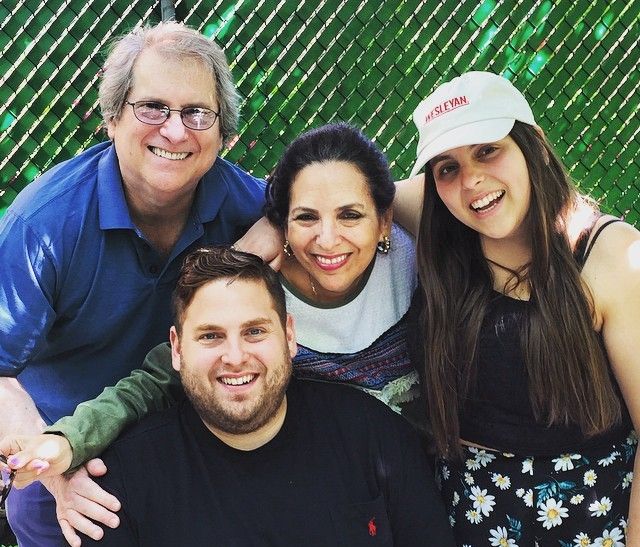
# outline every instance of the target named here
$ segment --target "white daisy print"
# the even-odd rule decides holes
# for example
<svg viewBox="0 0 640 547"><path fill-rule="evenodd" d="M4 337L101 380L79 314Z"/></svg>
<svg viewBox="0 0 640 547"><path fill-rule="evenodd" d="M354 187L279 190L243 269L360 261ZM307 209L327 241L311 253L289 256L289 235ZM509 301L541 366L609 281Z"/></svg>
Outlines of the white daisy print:
<svg viewBox="0 0 640 547"><path fill-rule="evenodd" d="M464 479L467 484L470 485L474 484L474 482L475 482L473 477L470 473L466 472L464 474Z"/></svg>
<svg viewBox="0 0 640 547"><path fill-rule="evenodd" d="M476 459L467 459L465 463L467 469L474 471L478 470L482 467L481 466L480 462Z"/></svg>
<svg viewBox="0 0 640 547"><path fill-rule="evenodd" d="M477 524L481 522L483 518L482 516L477 510L473 509L474 510L470 510L466 511L465 515L468 520L473 524Z"/></svg>
<svg viewBox="0 0 640 547"><path fill-rule="evenodd" d="M582 494L578 494L571 497L573 498L570 499L570 503L574 505L578 505L579 504L584 500L584 496Z"/></svg>
<svg viewBox="0 0 640 547"><path fill-rule="evenodd" d="M538 507L538 516L537 521L542 522L543 528L550 529L561 524L563 519L568 517L568 509L562 506L562 501L557 501L550 497L546 502L540 503Z"/></svg>
<svg viewBox="0 0 640 547"><path fill-rule="evenodd" d="M624 547L624 534L619 528L615 527L611 531L605 530L604 531L601 537L596 538L593 544L594 547Z"/></svg>
<svg viewBox="0 0 640 547"><path fill-rule="evenodd" d="M498 526L496 529L491 529L489 539L491 543L491 546L498 547L517 547L514 539L508 537L507 531L505 527Z"/></svg>
<svg viewBox="0 0 640 547"><path fill-rule="evenodd" d="M478 450L478 451L475 458L483 467L487 466L489 463L496 459L496 456L487 452L486 450Z"/></svg>
<svg viewBox="0 0 640 547"><path fill-rule="evenodd" d="M583 479L584 485L591 487L595 485L596 483L597 475L594 470L589 470L584 473Z"/></svg>
<svg viewBox="0 0 640 547"><path fill-rule="evenodd" d="M442 479L447 480L449 479L450 475L450 471L446 465L443 465L441 469L441 475Z"/></svg>
<svg viewBox="0 0 640 547"><path fill-rule="evenodd" d="M457 491L454 491L452 502L452 505L455 506L459 503L460 497Z"/></svg>
<svg viewBox="0 0 640 547"><path fill-rule="evenodd" d="M505 490L509 488L511 484L510 478L501 474L493 473L492 476L492 481L496 486L502 490Z"/></svg>
<svg viewBox="0 0 640 547"><path fill-rule="evenodd" d="M581 532L574 538L573 539L573 544L577 547L591 547L591 539L588 535L583 532Z"/></svg>
<svg viewBox="0 0 640 547"><path fill-rule="evenodd" d="M627 527L627 521L625 518L621 517L619 521L619 524L623 531L624 532L626 533Z"/></svg>
<svg viewBox="0 0 640 547"><path fill-rule="evenodd" d="M492 511L495 504L495 496L488 494L486 489L481 489L474 485L471 489L472 494L468 497L473 501L473 507L485 516L488 516L491 511Z"/></svg>
<svg viewBox="0 0 640 547"><path fill-rule="evenodd" d="M456 521L454 516L452 515L449 516L450 527L452 528L456 527L455 526Z"/></svg>
<svg viewBox="0 0 640 547"><path fill-rule="evenodd" d="M627 472L623 479L622 484L622 488L625 489L629 488L633 480L633 472Z"/></svg>
<svg viewBox="0 0 640 547"><path fill-rule="evenodd" d="M598 460L598 464L601 466L605 467L611 464L616 460L619 455L620 457L620 452L616 451L613 451L608 457Z"/></svg>
<svg viewBox="0 0 640 547"><path fill-rule="evenodd" d="M635 431L631 431L631 432L628 437L627 436L626 443L629 445L633 445L638 443L638 439L637 435Z"/></svg>
<svg viewBox="0 0 640 547"><path fill-rule="evenodd" d="M517 497L521 498L524 496L525 492L526 491L522 488L518 488L515 493Z"/></svg>
<svg viewBox="0 0 640 547"><path fill-rule="evenodd" d="M612 506L612 501L608 497L604 497L597 501L591 503L589 507L589 511L591 512L591 516L597 517L604 516L611 510Z"/></svg>
<svg viewBox="0 0 640 547"><path fill-rule="evenodd" d="M580 533L573 539L575 547L590 547L591 545L591 541L588 535L584 533Z"/></svg>
<svg viewBox="0 0 640 547"><path fill-rule="evenodd" d="M529 458L526 458L522 463L522 473L525 474L529 473L527 474L533 475L533 459Z"/></svg>
<svg viewBox="0 0 640 547"><path fill-rule="evenodd" d="M529 489L525 494L523 498L524 504L528 507L533 507L533 490Z"/></svg>
<svg viewBox="0 0 640 547"><path fill-rule="evenodd" d="M554 470L557 471L566 471L574 469L574 465L572 460L579 460L582 456L579 454L562 454L561 456L552 460L553 463L555 463Z"/></svg>

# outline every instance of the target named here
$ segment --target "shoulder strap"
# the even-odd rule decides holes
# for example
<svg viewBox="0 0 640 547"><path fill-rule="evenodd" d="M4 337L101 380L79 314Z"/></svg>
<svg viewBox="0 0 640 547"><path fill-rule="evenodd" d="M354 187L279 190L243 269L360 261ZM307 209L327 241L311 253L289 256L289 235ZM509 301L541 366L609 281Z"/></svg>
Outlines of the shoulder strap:
<svg viewBox="0 0 640 547"><path fill-rule="evenodd" d="M602 231L608 226L613 223L617 222L621 222L622 220L617 218L613 218L606 221L601 224L589 240L586 249L582 255L579 259L579 265L581 269L584 266L597 239Z"/></svg>

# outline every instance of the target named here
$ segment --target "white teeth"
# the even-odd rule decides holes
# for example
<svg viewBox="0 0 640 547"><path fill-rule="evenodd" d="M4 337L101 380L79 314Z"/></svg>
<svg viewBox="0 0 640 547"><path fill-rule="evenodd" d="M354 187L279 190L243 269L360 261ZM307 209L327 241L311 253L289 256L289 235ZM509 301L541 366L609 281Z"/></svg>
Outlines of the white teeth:
<svg viewBox="0 0 640 547"><path fill-rule="evenodd" d="M482 198L471 203L470 205L472 209L477 210L483 208L487 206L492 202L500 198L504 193L503 189L489 194Z"/></svg>
<svg viewBox="0 0 640 547"><path fill-rule="evenodd" d="M163 158L173 160L181 160L186 158L190 154L187 152L170 152L166 150L156 147L150 147L150 150L156 155Z"/></svg>
<svg viewBox="0 0 640 547"><path fill-rule="evenodd" d="M223 384L228 385L243 385L248 383L252 381L256 375L250 374L240 377L221 377L220 380Z"/></svg>
<svg viewBox="0 0 640 547"><path fill-rule="evenodd" d="M317 255L316 256L317 260L322 264L327 265L334 265L344 261L347 255L343 254L335 257L329 258Z"/></svg>

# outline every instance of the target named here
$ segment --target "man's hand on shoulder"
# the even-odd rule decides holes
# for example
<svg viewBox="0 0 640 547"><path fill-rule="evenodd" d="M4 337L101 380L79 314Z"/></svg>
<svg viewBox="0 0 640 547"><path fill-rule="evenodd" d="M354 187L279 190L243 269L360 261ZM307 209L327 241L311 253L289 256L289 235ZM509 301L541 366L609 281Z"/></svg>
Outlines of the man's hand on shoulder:
<svg viewBox="0 0 640 547"><path fill-rule="evenodd" d="M57 518L65 538L72 547L77 547L81 545L81 540L76 531L81 532L95 540L100 540L105 534L99 524L115 528L120 524L119 517L115 514L120 508L120 503L115 497L104 490L91 478L104 475L108 470L101 459L94 459L89 461L82 467L70 475L60 475L43 479L42 483L55 498Z"/></svg>

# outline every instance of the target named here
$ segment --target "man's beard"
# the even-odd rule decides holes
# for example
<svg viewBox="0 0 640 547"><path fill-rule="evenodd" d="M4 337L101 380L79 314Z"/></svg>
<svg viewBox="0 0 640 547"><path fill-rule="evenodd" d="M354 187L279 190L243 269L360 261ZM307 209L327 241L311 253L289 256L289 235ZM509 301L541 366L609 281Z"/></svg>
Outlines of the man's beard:
<svg viewBox="0 0 640 547"><path fill-rule="evenodd" d="M280 367L277 372L273 372L263 385L263 391L259 395L257 400L230 405L220 403L206 378L198 377L191 372L191 368L181 359L181 367L180 374L184 391L202 420L209 426L229 434L244 434L253 432L263 426L275 416L283 401L292 373L292 362L289 354L286 350L283 354L285 366ZM241 407L241 412L235 411Z"/></svg>

